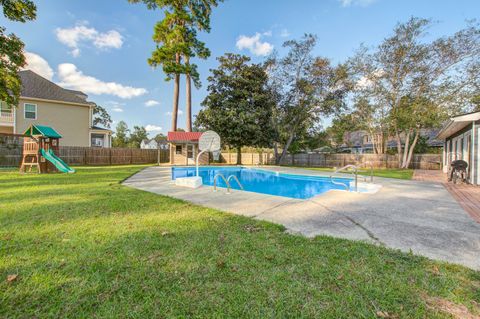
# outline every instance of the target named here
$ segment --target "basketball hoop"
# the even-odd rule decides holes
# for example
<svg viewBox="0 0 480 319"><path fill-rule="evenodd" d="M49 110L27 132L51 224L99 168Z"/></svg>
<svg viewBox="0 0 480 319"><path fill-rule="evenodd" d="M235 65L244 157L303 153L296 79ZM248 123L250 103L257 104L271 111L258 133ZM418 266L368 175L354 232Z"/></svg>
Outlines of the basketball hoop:
<svg viewBox="0 0 480 319"><path fill-rule="evenodd" d="M218 161L220 158L220 154L221 154L220 150L216 150L218 151L214 151L212 152L213 158L214 161Z"/></svg>
<svg viewBox="0 0 480 319"><path fill-rule="evenodd" d="M199 176L199 160L202 153L209 152L213 152L213 156L218 160L220 153L221 145L221 141L220 137L216 132L212 131L206 131L200 136L199 141L199 149L200 151L196 159L196 176Z"/></svg>

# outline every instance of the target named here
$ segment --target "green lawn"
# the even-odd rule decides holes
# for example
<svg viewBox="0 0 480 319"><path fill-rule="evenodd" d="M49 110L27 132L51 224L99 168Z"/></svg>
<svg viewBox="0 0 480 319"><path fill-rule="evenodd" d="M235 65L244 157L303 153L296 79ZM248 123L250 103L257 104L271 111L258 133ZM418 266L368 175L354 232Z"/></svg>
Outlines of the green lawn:
<svg viewBox="0 0 480 319"><path fill-rule="evenodd" d="M390 168L390 169L373 169L373 175L379 177L393 178L400 179L404 179L408 180L412 179L413 173L413 169L395 169ZM333 172L335 170L331 168L306 167L297 167L312 170L329 172ZM362 169L360 172L361 174L366 176L370 176L370 169Z"/></svg>
<svg viewBox="0 0 480 319"><path fill-rule="evenodd" d="M78 167L77 174L21 175L16 172L0 172L0 318L168 318L173 317L246 318L321 317L336 318L447 318L448 314L438 309L449 307L480 314L480 273L458 266L434 261L369 244L325 237L310 239L288 234L280 226L197 206L178 200L128 188L118 183L139 170L139 166L101 168ZM6 280L10 275L17 275L16 280Z"/></svg>

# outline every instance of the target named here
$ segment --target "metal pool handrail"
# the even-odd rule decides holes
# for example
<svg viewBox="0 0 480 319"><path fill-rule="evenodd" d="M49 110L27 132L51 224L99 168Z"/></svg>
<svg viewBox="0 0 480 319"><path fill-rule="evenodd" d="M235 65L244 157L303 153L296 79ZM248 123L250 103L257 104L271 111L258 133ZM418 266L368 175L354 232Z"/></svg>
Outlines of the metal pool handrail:
<svg viewBox="0 0 480 319"><path fill-rule="evenodd" d="M227 178L227 182L231 182L230 181L231 178L235 179L235 180L240 187L242 191L244 189L242 185L236 175L231 175Z"/></svg>
<svg viewBox="0 0 480 319"><path fill-rule="evenodd" d="M225 178L223 174L219 173L217 173L214 177L214 183L213 188L214 186L214 191L218 190L217 189L216 185L217 183L217 178L220 177L224 180L227 186L227 193L230 193L230 184L226 178Z"/></svg>
<svg viewBox="0 0 480 319"><path fill-rule="evenodd" d="M353 170L352 174L354 174L355 178L355 191L359 190L358 189L358 167L354 165L349 164L336 170L331 176L330 174L330 179L333 184L344 186L348 191L351 188L346 183L338 182L337 182L333 179L333 175L336 174L341 171L346 170L349 168L353 168Z"/></svg>

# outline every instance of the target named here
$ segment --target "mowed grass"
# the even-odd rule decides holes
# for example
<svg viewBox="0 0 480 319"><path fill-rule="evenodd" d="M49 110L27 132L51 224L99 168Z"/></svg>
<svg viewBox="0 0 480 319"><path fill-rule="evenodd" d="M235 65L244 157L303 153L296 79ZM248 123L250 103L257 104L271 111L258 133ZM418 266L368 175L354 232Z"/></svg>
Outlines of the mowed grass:
<svg viewBox="0 0 480 319"><path fill-rule="evenodd" d="M413 169L396 169L391 168L387 169L373 169L373 175L379 177L392 178L409 180L412 179L413 173ZM307 167L301 167L301 168L318 171L330 172L334 172L334 168L329 168ZM359 174L366 176L370 176L370 169L360 169Z"/></svg>
<svg viewBox="0 0 480 319"><path fill-rule="evenodd" d="M178 200L124 187L120 182L143 167L136 166L117 167L79 167L76 174L22 175L16 172L0 172L0 318L166 318L179 317L246 318L320 317L327 318L447 318L449 314L440 310L442 303L479 315L480 289L480 273L463 267L439 262L364 243L325 237L310 239L289 234L280 226L197 206ZM7 281L8 275L17 275L15 280Z"/></svg>

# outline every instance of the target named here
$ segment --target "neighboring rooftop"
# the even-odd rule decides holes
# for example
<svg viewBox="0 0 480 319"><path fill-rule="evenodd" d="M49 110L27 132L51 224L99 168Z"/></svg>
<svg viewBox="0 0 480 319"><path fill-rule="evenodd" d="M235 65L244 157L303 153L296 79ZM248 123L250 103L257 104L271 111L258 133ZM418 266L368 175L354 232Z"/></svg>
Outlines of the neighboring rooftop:
<svg viewBox="0 0 480 319"><path fill-rule="evenodd" d="M50 81L30 70L19 71L20 78L22 83L21 97L34 98L64 102L83 104L87 105L90 104L86 99L87 95L82 92L65 89Z"/></svg>
<svg viewBox="0 0 480 319"><path fill-rule="evenodd" d="M172 142L198 142L199 139L202 134L202 132L181 132L175 131L177 132L168 132L167 139L167 141Z"/></svg>

